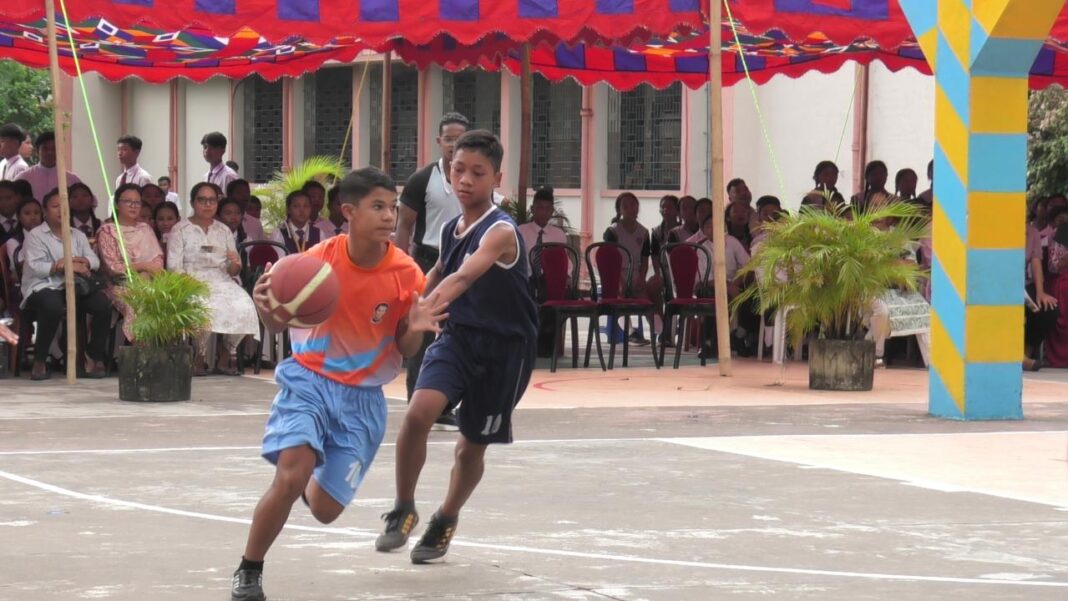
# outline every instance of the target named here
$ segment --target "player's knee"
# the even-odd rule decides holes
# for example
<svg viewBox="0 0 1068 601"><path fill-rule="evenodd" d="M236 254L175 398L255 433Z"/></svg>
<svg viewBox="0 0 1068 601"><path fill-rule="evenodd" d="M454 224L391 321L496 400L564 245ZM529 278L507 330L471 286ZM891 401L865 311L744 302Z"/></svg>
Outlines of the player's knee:
<svg viewBox="0 0 1068 601"><path fill-rule="evenodd" d="M319 522L323 524L330 524L337 520L341 514L343 508L330 506L316 505L312 505L310 509L313 517Z"/></svg>
<svg viewBox="0 0 1068 601"><path fill-rule="evenodd" d="M289 468L290 469L279 468L276 473L273 486L286 498L295 501L303 492L310 478L311 473L301 469Z"/></svg>
<svg viewBox="0 0 1068 601"><path fill-rule="evenodd" d="M405 414L403 426L414 431L425 431L429 432L435 421L441 414L440 410L434 411L420 406L412 405Z"/></svg>
<svg viewBox="0 0 1068 601"><path fill-rule="evenodd" d="M484 456L486 449L486 445L479 445L465 441L457 446L455 452L455 458L457 462L467 465L479 464L483 462Z"/></svg>

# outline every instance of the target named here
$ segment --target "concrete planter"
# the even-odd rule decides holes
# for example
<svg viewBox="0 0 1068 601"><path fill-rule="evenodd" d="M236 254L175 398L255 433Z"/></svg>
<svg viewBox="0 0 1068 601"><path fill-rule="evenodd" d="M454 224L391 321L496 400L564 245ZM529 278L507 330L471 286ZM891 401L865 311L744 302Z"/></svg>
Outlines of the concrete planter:
<svg viewBox="0 0 1068 601"><path fill-rule="evenodd" d="M193 347L187 345L168 347L125 346L119 349L119 400L146 402L186 401L191 399L191 385L193 370Z"/></svg>
<svg viewBox="0 0 1068 601"><path fill-rule="evenodd" d="M810 343L809 356L809 388L816 390L856 391L872 391L875 359L875 346L873 341L865 341L816 339Z"/></svg>

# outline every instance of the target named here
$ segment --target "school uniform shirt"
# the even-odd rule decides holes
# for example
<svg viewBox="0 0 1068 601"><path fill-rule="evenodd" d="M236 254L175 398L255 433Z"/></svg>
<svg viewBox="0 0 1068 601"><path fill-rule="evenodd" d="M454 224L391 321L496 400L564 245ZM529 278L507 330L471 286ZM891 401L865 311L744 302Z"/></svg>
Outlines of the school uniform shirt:
<svg viewBox="0 0 1068 601"><path fill-rule="evenodd" d="M125 184L135 184L140 187L145 185L154 183L152 176L137 163L121 173L115 180L115 189Z"/></svg>
<svg viewBox="0 0 1068 601"><path fill-rule="evenodd" d="M333 236L334 225L328 218L320 216L314 221L313 226L320 231L321 237L324 240Z"/></svg>
<svg viewBox="0 0 1068 601"><path fill-rule="evenodd" d="M266 240L267 238L260 220L246 213L243 215L242 226L249 240Z"/></svg>
<svg viewBox="0 0 1068 601"><path fill-rule="evenodd" d="M90 216L89 220L83 221L72 215L71 217L72 229L80 231L88 238L95 238L97 232L103 223L100 220L94 216Z"/></svg>
<svg viewBox="0 0 1068 601"><path fill-rule="evenodd" d="M0 180L5 181L14 181L20 174L29 169L29 165L25 161L20 154L17 154L9 159L0 160Z"/></svg>
<svg viewBox="0 0 1068 601"><path fill-rule="evenodd" d="M287 220L272 232L270 239L275 242L285 245L288 253L292 254L303 252L317 244L322 240L320 230L309 223L299 227Z"/></svg>
<svg viewBox="0 0 1068 601"><path fill-rule="evenodd" d="M725 254L726 274L728 282L732 281L737 277L738 271L748 263L751 257L739 240L732 236L726 234L725 245ZM714 259L715 254L712 241L705 237L703 233L698 233L686 240L686 242L697 244L705 247ZM709 267L709 275L711 279L714 275L707 263L707 259L703 253L698 252L698 270L697 277L700 278L704 275L706 267Z"/></svg>
<svg viewBox="0 0 1068 601"><path fill-rule="evenodd" d="M203 181L217 185L225 194L227 187L230 182L239 178L238 174L229 167L224 162L220 162L217 166L211 168L205 175Z"/></svg>
<svg viewBox="0 0 1068 601"><path fill-rule="evenodd" d="M59 187L58 174L58 169L55 167L45 167L39 164L24 171L15 178L17 180L23 180L29 182L31 186L34 198L39 200L43 199L46 194ZM68 170L66 174L68 187L76 183L81 183L80 178Z"/></svg>
<svg viewBox="0 0 1068 601"><path fill-rule="evenodd" d="M304 367L327 378L345 385L370 387L383 385L393 380L400 371L402 359L395 343L397 324L407 316L416 293L421 294L425 286L425 276L413 260L390 243L383 259L370 270L356 265L348 254L347 235L338 235L310 249L308 253L328 263L339 280L340 287L337 307L332 315L323 323L308 329L290 328L293 358Z"/></svg>
<svg viewBox="0 0 1068 601"><path fill-rule="evenodd" d="M641 268L641 259L651 256L651 244L648 230L638 222L634 231L627 231L620 222L616 222L606 229L603 237L605 241L618 243L629 251L633 272L644 279L646 274L638 273Z"/></svg>
<svg viewBox="0 0 1068 601"><path fill-rule="evenodd" d="M0 215L0 244L2 244L14 236L18 223L16 216L7 217Z"/></svg>
<svg viewBox="0 0 1068 601"><path fill-rule="evenodd" d="M544 228L531 221L518 226L518 230L524 242L525 247L524 252L529 255L530 250L540 243L554 243L567 244L567 234L560 228L551 224L547 224Z"/></svg>
<svg viewBox="0 0 1068 601"><path fill-rule="evenodd" d="M165 199L168 202L172 202L180 207L181 205L180 199L178 194L172 191L168 191L166 194Z"/></svg>
<svg viewBox="0 0 1068 601"><path fill-rule="evenodd" d="M320 230L322 239L325 240L341 234L349 234L349 225L348 221L344 221L340 226L335 226L333 222L327 219L325 224L317 224Z"/></svg>

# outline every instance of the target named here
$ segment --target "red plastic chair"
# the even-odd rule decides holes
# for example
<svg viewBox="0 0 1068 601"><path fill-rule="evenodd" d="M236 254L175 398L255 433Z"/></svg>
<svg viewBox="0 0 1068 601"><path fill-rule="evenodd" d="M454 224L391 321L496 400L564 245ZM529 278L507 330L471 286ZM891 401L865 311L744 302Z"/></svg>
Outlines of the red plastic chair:
<svg viewBox="0 0 1068 601"><path fill-rule="evenodd" d="M631 289L634 273L631 253L625 247L613 242L601 242L592 244L587 248L585 257L591 281L591 295L597 303L599 316L607 316L611 328L618 318L634 316L647 318L650 328L650 336L653 343L653 355L655 367L659 368L662 364L656 353L655 306L648 298L634 298ZM624 335L623 344L623 367L628 367L629 351L629 336ZM613 370L616 343L615 338L611 336L608 368Z"/></svg>
<svg viewBox="0 0 1068 601"><path fill-rule="evenodd" d="M605 368L600 340L596 334L597 306L593 301L579 298L578 286L579 260L577 251L566 244L554 243L543 243L532 248L529 254L532 276L542 314L553 321L553 344L549 371L555 372L558 358L562 329L570 320L572 336L572 368L578 368L578 317L589 317L589 325L584 366L588 368L592 341L596 340L598 356L603 371Z"/></svg>
<svg viewBox="0 0 1068 601"><path fill-rule="evenodd" d="M681 242L666 245L661 251L660 257L665 289L665 324L670 324L673 318L678 317L680 322L676 330L677 336L673 368L679 368L682 345L688 334L688 323L690 318L715 317L715 307L711 292L705 282L709 281L713 257L706 247L693 243ZM705 267L700 276L701 285L698 285L699 253L705 256ZM660 343L660 359L663 363L665 345ZM704 332L705 341L711 340L711 332ZM706 365L706 358L701 354L701 366Z"/></svg>

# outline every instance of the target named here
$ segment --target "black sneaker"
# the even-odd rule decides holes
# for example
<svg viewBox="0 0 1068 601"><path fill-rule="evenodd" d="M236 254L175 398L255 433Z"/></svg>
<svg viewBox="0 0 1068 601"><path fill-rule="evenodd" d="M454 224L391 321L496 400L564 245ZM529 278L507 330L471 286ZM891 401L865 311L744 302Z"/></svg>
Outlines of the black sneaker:
<svg viewBox="0 0 1068 601"><path fill-rule="evenodd" d="M242 570L238 569L234 574L232 582L231 597L231 601L266 601L262 586L262 571L256 570Z"/></svg>
<svg viewBox="0 0 1068 601"><path fill-rule="evenodd" d="M389 552L404 546L407 542L410 534L419 521L418 514L414 511L409 511L402 509L395 509L381 516L386 523L384 531L377 538L375 544L376 550L382 552Z"/></svg>
<svg viewBox="0 0 1068 601"><path fill-rule="evenodd" d="M426 530L416 546L412 550L410 556L413 564L422 564L442 557L446 554L457 524L457 519L446 519L439 512L435 512Z"/></svg>
<svg viewBox="0 0 1068 601"><path fill-rule="evenodd" d="M650 344L637 329L631 332L629 337L629 341L640 346L643 345Z"/></svg>
<svg viewBox="0 0 1068 601"><path fill-rule="evenodd" d="M432 430L454 432L459 430L456 417L454 413L450 411L444 413L436 419L432 427Z"/></svg>

